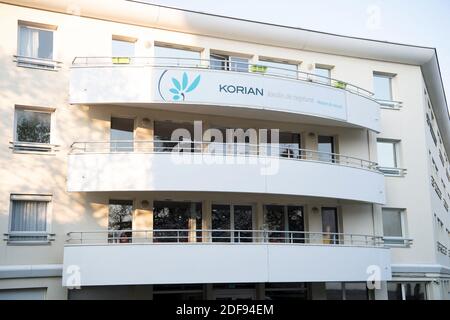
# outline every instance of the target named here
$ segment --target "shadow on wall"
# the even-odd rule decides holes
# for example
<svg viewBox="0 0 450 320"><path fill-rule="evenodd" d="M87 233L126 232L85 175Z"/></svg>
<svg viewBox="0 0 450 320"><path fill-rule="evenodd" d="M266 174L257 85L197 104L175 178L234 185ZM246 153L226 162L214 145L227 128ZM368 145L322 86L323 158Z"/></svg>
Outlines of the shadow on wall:
<svg viewBox="0 0 450 320"><path fill-rule="evenodd" d="M0 135L2 139L0 146L0 222L1 232L8 232L10 201L10 193L29 194L52 194L52 232L56 233L56 243L64 242L66 233L80 228L82 224L104 226L104 216L94 216L93 211L98 210L98 204L92 203L93 199L82 193L67 193L66 179L67 175L67 158L70 147L74 141L81 140L103 135L104 127L91 125L93 112L88 108L79 106L69 105L68 101L69 87L69 65L63 64L59 71L52 71L19 67L14 63L12 54L6 54L4 48L0 47ZM12 151L9 144L14 138L14 116L15 105L55 108L53 116L56 120L51 127L52 142L60 146L55 155L20 154Z"/></svg>

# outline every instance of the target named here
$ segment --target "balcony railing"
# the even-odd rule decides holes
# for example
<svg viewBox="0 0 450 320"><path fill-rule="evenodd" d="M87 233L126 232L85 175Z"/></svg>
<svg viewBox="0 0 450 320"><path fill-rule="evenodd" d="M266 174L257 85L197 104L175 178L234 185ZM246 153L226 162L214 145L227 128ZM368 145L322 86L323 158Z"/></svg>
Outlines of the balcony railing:
<svg viewBox="0 0 450 320"><path fill-rule="evenodd" d="M131 229L127 230L112 230L84 231L68 232L66 244L116 244L147 243L151 244L168 243L225 243L242 244L246 243L281 244L318 245L345 246L380 247L384 246L383 237L372 235L317 232L297 231L259 230L231 230L216 229L212 230L198 229L164 229L134 230Z"/></svg>
<svg viewBox="0 0 450 320"><path fill-rule="evenodd" d="M359 158L340 154L298 148L290 144L261 144L239 143L200 142L192 141L180 141L157 140L153 141L120 141L74 142L71 146L70 154L91 153L166 153L171 152L186 155L199 153L203 155L210 155L211 157L224 156L270 157L294 160L313 161L365 169L374 171L378 171L377 163Z"/></svg>
<svg viewBox="0 0 450 320"><path fill-rule="evenodd" d="M221 70L233 72L247 72L264 76L273 76L288 79L311 82L344 90L372 99L374 94L370 91L353 84L337 79L301 71L264 65L264 61L260 64L226 61L228 60L210 59L180 58L169 57L75 57L72 63L72 67L121 67L125 66L140 67L144 66L155 67L187 68Z"/></svg>

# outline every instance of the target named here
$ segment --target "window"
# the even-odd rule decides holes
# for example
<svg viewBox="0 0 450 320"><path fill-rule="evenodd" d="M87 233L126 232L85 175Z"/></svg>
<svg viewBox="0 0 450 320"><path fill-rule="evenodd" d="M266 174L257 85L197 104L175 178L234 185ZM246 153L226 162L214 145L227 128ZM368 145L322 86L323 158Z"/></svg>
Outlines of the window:
<svg viewBox="0 0 450 320"><path fill-rule="evenodd" d="M403 245L404 243L405 232L404 223L404 210L400 209L382 208L382 214L383 230L384 240L385 244L396 245Z"/></svg>
<svg viewBox="0 0 450 320"><path fill-rule="evenodd" d="M326 282L325 284L326 296L327 300L369 300L369 291L366 283L362 282L349 282L345 283L337 282Z"/></svg>
<svg viewBox="0 0 450 320"><path fill-rule="evenodd" d="M126 40L123 38L113 37L112 42L112 62L115 64L127 64L131 62L131 57L134 57L135 53L135 40L131 40L131 39Z"/></svg>
<svg viewBox="0 0 450 320"><path fill-rule="evenodd" d="M241 57L231 56L216 54L210 54L210 65L211 69L221 70L225 70L243 72L248 72L249 68L248 59Z"/></svg>
<svg viewBox="0 0 450 320"><path fill-rule="evenodd" d="M315 68L314 74L318 76L318 77L315 78L317 82L318 82L330 85L331 83L331 67L328 67L316 65Z"/></svg>
<svg viewBox="0 0 450 320"><path fill-rule="evenodd" d="M197 66L201 65L201 55L200 51L189 49L184 49L162 45L155 45L155 53L154 55L156 58L155 64L159 65L170 66Z"/></svg>
<svg viewBox="0 0 450 320"><path fill-rule="evenodd" d="M268 236L270 242L279 242L304 243L304 212L302 206L295 206L291 205L287 206L281 205L264 205L265 223L268 230L271 231Z"/></svg>
<svg viewBox="0 0 450 320"><path fill-rule="evenodd" d="M133 201L129 200L110 200L109 203L108 228L110 232L108 236L109 238L109 242L118 243L126 243L131 242L131 238L132 234L129 230L133 229L132 228L133 205Z"/></svg>
<svg viewBox="0 0 450 320"><path fill-rule="evenodd" d="M403 171L398 168L398 146L399 142L391 140L385 140L379 139L377 141L378 161L379 169L384 173L390 175L401 175Z"/></svg>
<svg viewBox="0 0 450 320"><path fill-rule="evenodd" d="M47 243L51 240L50 236L52 235L48 233L48 214L51 198L51 196L29 195L11 195L11 200L10 223L8 238L8 243L22 242Z"/></svg>
<svg viewBox="0 0 450 320"><path fill-rule="evenodd" d="M153 210L153 228L155 230L153 241L156 242L187 242L191 240L190 242L201 241L201 232L193 233L195 232L189 233L190 225L192 231L202 228L201 224L202 218L202 204L193 202L158 201L155 200Z"/></svg>
<svg viewBox="0 0 450 320"><path fill-rule="evenodd" d="M257 65L260 65L267 66L267 70L264 71L267 73L273 75L283 76L291 78L297 78L298 65L296 64L285 62L279 62L271 60L260 60Z"/></svg>
<svg viewBox="0 0 450 320"><path fill-rule="evenodd" d="M111 151L116 152L132 152L134 143L133 144L134 136L134 119L120 118L116 118L112 117L111 120L110 136L111 144Z"/></svg>
<svg viewBox="0 0 450 320"><path fill-rule="evenodd" d="M426 292L425 283L415 282L406 282L402 283L398 282L388 282L388 300L426 300Z"/></svg>
<svg viewBox="0 0 450 320"><path fill-rule="evenodd" d="M374 73L373 75L374 93L374 98L382 102L386 102L388 106L390 101L391 103L393 99L392 92L392 75L383 74L379 73Z"/></svg>
<svg viewBox="0 0 450 320"><path fill-rule="evenodd" d="M433 128L433 125L430 119L430 117L428 113L426 113L426 119L430 132L432 138L435 146L437 146L437 138Z"/></svg>
<svg viewBox="0 0 450 320"><path fill-rule="evenodd" d="M252 232L242 232L242 230L253 230L253 209L251 205L239 205L217 204L212 204L212 230L240 230L232 233L228 231L216 231L212 232L213 242L252 242Z"/></svg>
<svg viewBox="0 0 450 320"><path fill-rule="evenodd" d="M328 208L324 207L321 214L322 216L322 231L324 232L323 239L323 244L339 244L339 234L338 236L339 231L338 216L337 208L329 207Z"/></svg>
<svg viewBox="0 0 450 320"><path fill-rule="evenodd" d="M155 121L154 126L154 148L155 152L168 152L172 151L174 147L178 146L180 151L194 151L194 144L191 144L191 150L189 150L189 144L180 144L176 141L192 141L194 138L194 124L191 122L183 122L161 121Z"/></svg>
<svg viewBox="0 0 450 320"><path fill-rule="evenodd" d="M55 27L47 26L38 24L19 22L18 31L18 45L17 62L19 66L35 67L47 69L56 69L56 63L53 61L54 55L53 51L54 39L53 35Z"/></svg>
<svg viewBox="0 0 450 320"><path fill-rule="evenodd" d="M16 151L25 151L48 152L52 151L51 140L51 119L52 113L51 111L36 109L15 108L15 130L13 148Z"/></svg>
<svg viewBox="0 0 450 320"><path fill-rule="evenodd" d="M330 162L335 162L335 157L334 152L335 148L334 137L330 136L323 136L319 135L318 138L318 159L319 161Z"/></svg>

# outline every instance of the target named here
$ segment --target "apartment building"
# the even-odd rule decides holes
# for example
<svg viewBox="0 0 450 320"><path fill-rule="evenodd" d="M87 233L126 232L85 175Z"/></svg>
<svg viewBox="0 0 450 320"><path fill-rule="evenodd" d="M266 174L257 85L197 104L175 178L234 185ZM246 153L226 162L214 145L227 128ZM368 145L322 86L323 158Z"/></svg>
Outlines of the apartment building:
<svg viewBox="0 0 450 320"><path fill-rule="evenodd" d="M0 299L271 299L368 299L450 299L450 165L450 120L436 52L431 48L361 39L123 0L39 0L12 0L0 2L0 129L3 137L0 147L0 228L5 238L0 244Z"/></svg>

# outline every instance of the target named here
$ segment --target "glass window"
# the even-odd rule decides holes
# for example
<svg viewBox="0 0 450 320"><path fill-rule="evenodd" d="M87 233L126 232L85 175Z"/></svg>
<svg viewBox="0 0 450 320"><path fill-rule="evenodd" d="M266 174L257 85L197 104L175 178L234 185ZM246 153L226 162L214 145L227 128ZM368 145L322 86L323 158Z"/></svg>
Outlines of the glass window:
<svg viewBox="0 0 450 320"><path fill-rule="evenodd" d="M111 142L111 151L120 152L129 152L133 151L134 127L134 119L120 118L116 118L112 117L111 120L110 138Z"/></svg>
<svg viewBox="0 0 450 320"><path fill-rule="evenodd" d="M285 207L280 205L265 205L265 222L267 226L267 230L274 231L269 233L269 242L284 242L285 235L284 230L285 232ZM277 231L284 231L282 232L275 232Z"/></svg>
<svg viewBox="0 0 450 320"><path fill-rule="evenodd" d="M240 57L215 54L210 54L210 68L218 70L226 70L242 72L248 72L249 68L248 59Z"/></svg>
<svg viewBox="0 0 450 320"><path fill-rule="evenodd" d="M388 296L388 300L403 300L402 293L402 284L400 283L392 282L388 282L387 284Z"/></svg>
<svg viewBox="0 0 450 320"><path fill-rule="evenodd" d="M155 50L156 64L160 65L169 66L175 66L179 65L184 66L197 66L201 65L201 53L198 51L183 49L173 48L164 46L160 46L156 45Z"/></svg>
<svg viewBox="0 0 450 320"><path fill-rule="evenodd" d="M378 159L378 163L381 167L392 168L396 168L398 164L397 161L396 146L397 142L392 141L378 140L377 143Z"/></svg>
<svg viewBox="0 0 450 320"><path fill-rule="evenodd" d="M392 92L391 81L392 77L390 76L374 73L373 77L374 87L374 98L379 100L390 101L392 100Z"/></svg>
<svg viewBox="0 0 450 320"><path fill-rule="evenodd" d="M181 123L169 121L155 121L154 126L154 147L156 152L168 152L172 151L175 146L179 144L175 141L192 141L194 138L194 124L187 122L179 122ZM181 144L182 150L189 149L189 145ZM191 144L191 147L194 148L194 144Z"/></svg>
<svg viewBox="0 0 450 320"><path fill-rule="evenodd" d="M51 112L41 112L30 110L16 109L16 141L21 142L43 143L50 144L51 119Z"/></svg>
<svg viewBox="0 0 450 320"><path fill-rule="evenodd" d="M210 67L211 69L220 70L227 70L228 68L228 57L226 56L219 55L215 54L211 54L210 57Z"/></svg>
<svg viewBox="0 0 450 320"><path fill-rule="evenodd" d="M202 203L166 201L155 201L153 209L153 228L161 231L155 231L153 242L187 242L189 234L188 230L189 228L189 220L196 224L201 221L202 213ZM195 229L201 229L201 225L196 225ZM162 231L160 230L171 229L170 231ZM173 230L182 230L180 231L171 231Z"/></svg>
<svg viewBox="0 0 450 320"><path fill-rule="evenodd" d="M259 60L258 65L268 66L267 67L266 73L273 75L283 76L293 78L297 78L298 65L296 64L292 64L288 63L271 61L267 60Z"/></svg>
<svg viewBox="0 0 450 320"><path fill-rule="evenodd" d="M233 205L233 225L234 223L233 229L238 230L233 237L235 242L252 242L252 232L240 232L243 230L252 230L253 223L252 218L253 213L252 206L246 205Z"/></svg>
<svg viewBox="0 0 450 320"><path fill-rule="evenodd" d="M231 230L231 209L230 205L212 205L212 230ZM224 231L216 231L212 233L213 238L213 242L230 242L230 232Z"/></svg>
<svg viewBox="0 0 450 320"><path fill-rule="evenodd" d="M19 42L18 55L20 56L33 58L46 59L53 60L53 31L33 27L25 25L19 25Z"/></svg>
<svg viewBox="0 0 450 320"><path fill-rule="evenodd" d="M345 285L345 299L348 300L367 300L369 299L367 286L367 284L365 283L346 282L348 283L343 284Z"/></svg>
<svg viewBox="0 0 450 320"><path fill-rule="evenodd" d="M382 208L383 232L384 237L389 237L384 239L385 244L402 244L404 240L400 240L404 237L403 222L403 216L404 210L398 209ZM388 239L390 238L395 238L393 239ZM401 238L399 239L394 239L396 238Z"/></svg>
<svg viewBox="0 0 450 320"><path fill-rule="evenodd" d="M335 160L335 156L333 155L335 147L334 144L334 137L330 136L320 136L319 134L318 139L318 159L319 161L330 162L334 162Z"/></svg>
<svg viewBox="0 0 450 320"><path fill-rule="evenodd" d="M402 284L405 286L405 299L408 300L426 300L426 298L425 283L419 283L410 282Z"/></svg>
<svg viewBox="0 0 450 320"><path fill-rule="evenodd" d="M9 240L18 241L38 241L47 240L47 235L38 235L34 234L26 235L26 233L34 232L37 233L45 233L47 230L47 201L12 200L12 204L10 228L11 236L10 234Z"/></svg>
<svg viewBox="0 0 450 320"><path fill-rule="evenodd" d="M325 283L326 291L326 299L329 300L344 300L343 292L343 288L342 283L338 282L327 282Z"/></svg>
<svg viewBox="0 0 450 320"><path fill-rule="evenodd" d="M252 230L253 223L252 221L253 213L252 206L248 205L230 205L214 204L212 207L212 228L215 230L236 230L233 235L226 231L217 231L213 232L213 242L228 242L232 241L237 242L252 242L252 232L240 232L243 230Z"/></svg>
<svg viewBox="0 0 450 320"><path fill-rule="evenodd" d="M322 208L322 229L325 234L323 236L323 243L328 244L334 244L338 243L338 235L335 233L338 233L338 221L337 208Z"/></svg>
<svg viewBox="0 0 450 320"><path fill-rule="evenodd" d="M315 77L315 79L316 81L321 83L330 84L331 82L331 69L329 68L315 66L315 72L313 73L319 77Z"/></svg>
<svg viewBox="0 0 450 320"><path fill-rule="evenodd" d="M126 243L131 241L132 233L128 231L120 232L120 230L132 230L133 203L131 200L109 200L108 230L116 230L116 232L110 232L109 236L110 242Z"/></svg>
<svg viewBox="0 0 450 320"><path fill-rule="evenodd" d="M299 206L288 206L287 208L288 230L294 232L290 234L290 241L296 243L304 243L304 234L302 233L298 233L296 232L303 231L304 231L304 220L303 207Z"/></svg>
<svg viewBox="0 0 450 320"><path fill-rule="evenodd" d="M131 41L129 41L113 39L112 42L112 56L115 57L133 57L135 54L135 43Z"/></svg>
<svg viewBox="0 0 450 320"><path fill-rule="evenodd" d="M249 70L248 60L247 58L235 57L229 57L230 63L230 70L233 71L244 72L248 72Z"/></svg>

